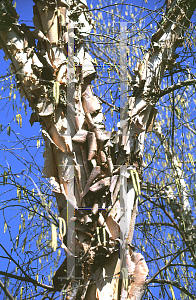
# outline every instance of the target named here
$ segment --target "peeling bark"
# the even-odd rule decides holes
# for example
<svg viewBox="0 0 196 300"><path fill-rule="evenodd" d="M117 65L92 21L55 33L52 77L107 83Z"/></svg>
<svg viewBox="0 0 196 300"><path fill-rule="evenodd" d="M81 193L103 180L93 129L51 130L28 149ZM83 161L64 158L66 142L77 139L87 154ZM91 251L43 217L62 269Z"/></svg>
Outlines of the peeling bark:
<svg viewBox="0 0 196 300"><path fill-rule="evenodd" d="M11 61L13 70L16 74L21 94L27 98L33 111L30 122L40 121L46 149L44 153L45 163L43 171L46 177L50 178L58 205L59 215L67 222L67 236L61 241L67 256L64 262L58 269L53 279L55 290L74 288L74 292L68 292L67 299L109 299L114 300L131 299L140 300L143 294L148 268L141 254L132 252L131 247L137 210L137 197L140 192L140 181L142 177L142 163L145 133L151 131L157 111L154 107L166 65L172 59L179 40L196 6L195 1L167 1L167 18L162 20L160 27L153 36L151 46L135 70L135 79L133 83L133 94L128 101L128 113L126 118L121 120L117 134L106 131L102 122L103 116L99 100L93 93L91 82L96 75L93 60L85 48L83 38L89 34L92 27L91 17L87 10L86 0L66 1L34 0L34 21L35 29L32 33L28 28L17 23L18 16L8 1L4 0L8 13L0 16L3 24L0 28L0 44ZM69 264L73 265L75 260L76 268L68 274ZM121 250L119 259L119 245ZM75 54L73 43L75 41ZM74 21L77 14L77 22ZM174 23L174 19L179 21ZM118 198L119 193L122 197Z"/></svg>

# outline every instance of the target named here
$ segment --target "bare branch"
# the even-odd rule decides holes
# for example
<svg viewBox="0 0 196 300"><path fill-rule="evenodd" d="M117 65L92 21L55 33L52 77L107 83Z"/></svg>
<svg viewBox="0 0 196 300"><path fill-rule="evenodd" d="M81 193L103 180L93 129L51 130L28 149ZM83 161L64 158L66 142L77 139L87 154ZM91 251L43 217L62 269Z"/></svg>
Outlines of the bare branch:
<svg viewBox="0 0 196 300"><path fill-rule="evenodd" d="M11 300L15 300L12 295L11 295L9 291L0 279L0 286L3 290L8 298Z"/></svg>
<svg viewBox="0 0 196 300"><path fill-rule="evenodd" d="M192 300L196 299L196 296L192 294L186 289L178 284L176 281L172 281L164 279L154 279L151 283L169 284L174 286L190 297L192 298L190 299L194 299Z"/></svg>
<svg viewBox="0 0 196 300"><path fill-rule="evenodd" d="M190 80L186 80L182 82L177 83L163 90L162 90L157 94L155 95L158 96L159 98L173 91L182 88L180 87L188 86L196 84L196 79L188 79Z"/></svg>
<svg viewBox="0 0 196 300"><path fill-rule="evenodd" d="M150 284L159 274L167 268L169 267L169 266L172 262L174 260L182 253L186 250L183 250L185 249L178 251L178 253L171 258L168 263L159 270L148 280L147 279L147 284Z"/></svg>
<svg viewBox="0 0 196 300"><path fill-rule="evenodd" d="M0 275L6 276L12 278L22 281L32 283L37 286L39 286L49 290L53 290L54 288L51 286L47 286L49 285L42 284L28 276L27 277L17 276L19 275L14 275L14 274L1 271L0 270Z"/></svg>

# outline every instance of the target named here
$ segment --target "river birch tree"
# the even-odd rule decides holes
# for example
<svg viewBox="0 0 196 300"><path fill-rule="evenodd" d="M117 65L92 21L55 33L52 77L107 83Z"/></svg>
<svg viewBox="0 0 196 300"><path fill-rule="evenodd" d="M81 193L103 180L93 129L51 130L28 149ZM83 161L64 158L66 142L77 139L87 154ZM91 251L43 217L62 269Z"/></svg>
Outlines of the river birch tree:
<svg viewBox="0 0 196 300"><path fill-rule="evenodd" d="M169 188L158 193L160 198L166 194L171 203L170 208L179 223L173 223L181 234L183 242L188 249L194 264L196 260L193 240L187 233L190 228L194 229L186 184L179 160L174 151L174 144L170 145L161 130L159 123L155 122L157 111L155 107L160 97L181 87L195 83L195 78L176 84L171 81L171 86L161 91L161 85L164 75L175 63L177 47L182 45L196 6L195 1L178 0L166 1L163 14L152 37L149 48L143 51L143 56L131 72L127 65L127 56L129 55L127 22L122 19L119 23L118 41L119 61L116 73L119 77L119 87L120 103L119 108L111 104L110 107L118 112L120 117L116 130L109 131L105 128L101 96L94 94L92 84L97 75L95 68L96 44L90 49L87 42L94 26L93 17L89 10L86 0L34 0L33 13L34 28L18 23L18 15L11 0L2 0L0 10L0 46L4 50L6 58L10 60L10 69L16 80L21 96L26 98L32 110L30 121L32 127L35 122L40 123L45 144L43 174L49 180L53 195L53 201L57 202L59 216L55 219L42 194L38 192L47 220L51 226L51 240L53 251L57 250L57 226L59 230L59 237L64 254L64 261L57 267L53 280L53 286L42 284L25 274L26 280L45 289L42 299L55 299L56 295L69 299L113 299L117 300L130 299L141 299L150 283L155 282L160 270L147 280L149 269L143 255L134 249L133 240L136 218L138 211L138 199L142 192L143 198L152 201L148 193L157 189L143 182L144 156L146 134L153 131L165 150L168 162L173 170L180 201L180 205ZM179 249L163 268L167 267L182 253ZM1 286L8 298L14 299L2 281ZM163 210L172 223L172 217L160 203L154 203ZM185 288L180 289L191 298L193 294ZM105 45L101 50L107 54L107 49ZM17 118L19 123L21 117L18 113ZM188 224L183 220L189 219ZM112 67L116 68L115 62ZM173 287L171 291L173 298Z"/></svg>

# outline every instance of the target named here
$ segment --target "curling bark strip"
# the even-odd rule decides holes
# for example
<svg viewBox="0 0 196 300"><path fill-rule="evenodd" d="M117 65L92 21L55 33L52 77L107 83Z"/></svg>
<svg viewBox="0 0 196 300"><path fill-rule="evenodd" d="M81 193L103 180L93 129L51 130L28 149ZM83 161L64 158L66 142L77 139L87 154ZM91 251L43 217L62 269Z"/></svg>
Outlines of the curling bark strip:
<svg viewBox="0 0 196 300"><path fill-rule="evenodd" d="M1 20L0 31L0 45L11 62L11 67L20 88L21 95L26 97L33 112L29 123L40 122L46 149L44 153L45 162L43 172L45 177L50 178L58 206L59 215L67 224L66 234L61 241L67 256L63 264L58 269L53 279L53 284L56 291L67 289L67 298L91 300L98 299L142 299L148 268L142 255L132 251L132 241L137 210L137 204L142 176L142 167L145 133L151 130L157 112L154 107L158 98L160 85L167 64L173 61L175 50L182 37L196 6L196 1L178 0L172 1L159 25L157 32L153 35L150 48L137 66L132 84L133 94L128 100L124 110L120 109L121 115L118 133L113 133L105 130L100 100L94 95L91 84L96 74L93 60L85 46L84 39L92 29L92 18L88 10L86 0L34 0L34 31L30 31L28 26L17 24L18 16L10 0L3 0L3 10L0 15ZM121 45L124 45L126 38L126 24L123 24ZM126 67L122 55L122 72L126 73ZM120 224L123 214L125 214L125 227ZM122 85L127 83L124 75ZM119 200L118 193L125 196ZM119 243L122 251L119 258ZM101 253L103 260L98 260ZM123 274L123 278L115 275Z"/></svg>

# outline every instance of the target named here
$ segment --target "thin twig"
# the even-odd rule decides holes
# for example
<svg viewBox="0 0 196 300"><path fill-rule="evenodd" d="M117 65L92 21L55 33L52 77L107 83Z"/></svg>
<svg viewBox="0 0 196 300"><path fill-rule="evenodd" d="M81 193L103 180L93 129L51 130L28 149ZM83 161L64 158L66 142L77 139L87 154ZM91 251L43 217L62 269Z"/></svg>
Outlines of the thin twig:
<svg viewBox="0 0 196 300"><path fill-rule="evenodd" d="M196 79L191 79L187 80L184 80L186 81L175 83L177 84L172 85L169 87L163 90L159 90L161 91L157 94L156 95L156 96L161 97L169 93L182 87L196 84Z"/></svg>
<svg viewBox="0 0 196 300"><path fill-rule="evenodd" d="M171 258L167 264L166 264L160 269L148 280L147 281L146 283L149 284L163 271L168 267L169 267L169 266L172 262L174 260L183 252L185 251L184 249L179 251L178 251L176 255L173 256L173 258Z"/></svg>
<svg viewBox="0 0 196 300"><path fill-rule="evenodd" d="M196 296L192 294L186 289L178 284L176 281L172 281L164 279L155 279L154 278L153 283L160 283L161 285L165 284L169 284L174 286L190 297L191 297L192 300L196 299Z"/></svg>
<svg viewBox="0 0 196 300"><path fill-rule="evenodd" d="M11 300L15 300L12 295L11 295L9 291L0 279L0 286L3 290L7 297Z"/></svg>
<svg viewBox="0 0 196 300"><path fill-rule="evenodd" d="M42 284L28 276L26 277L24 277L20 276L5 272L1 271L0 270L0 275L6 276L12 278L22 281L27 282L33 283L35 285L42 287L46 289L52 290L55 288L53 287L48 285Z"/></svg>

